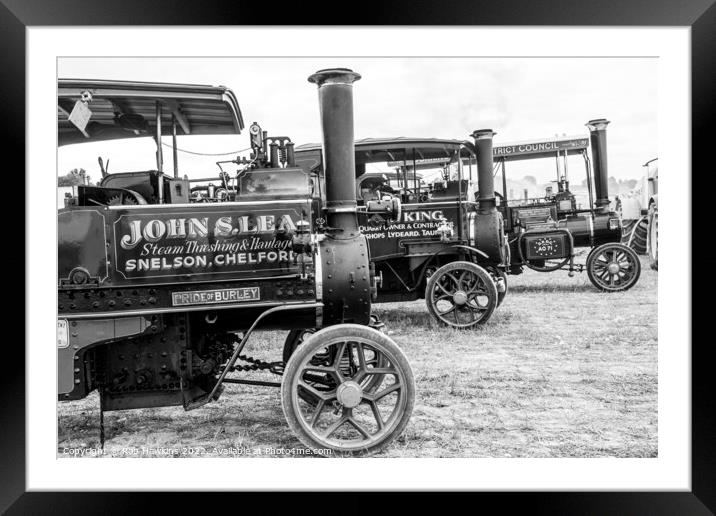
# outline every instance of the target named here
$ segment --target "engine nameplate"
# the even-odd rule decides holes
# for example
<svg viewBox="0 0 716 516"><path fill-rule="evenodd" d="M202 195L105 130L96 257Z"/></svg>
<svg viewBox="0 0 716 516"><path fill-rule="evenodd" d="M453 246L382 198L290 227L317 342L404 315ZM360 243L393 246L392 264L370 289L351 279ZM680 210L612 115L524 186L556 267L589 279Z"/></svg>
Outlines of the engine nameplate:
<svg viewBox="0 0 716 516"><path fill-rule="evenodd" d="M256 301L260 300L260 287L244 287L242 288L217 289L199 291L177 292L172 292L172 305L176 306L225 303L236 302Z"/></svg>

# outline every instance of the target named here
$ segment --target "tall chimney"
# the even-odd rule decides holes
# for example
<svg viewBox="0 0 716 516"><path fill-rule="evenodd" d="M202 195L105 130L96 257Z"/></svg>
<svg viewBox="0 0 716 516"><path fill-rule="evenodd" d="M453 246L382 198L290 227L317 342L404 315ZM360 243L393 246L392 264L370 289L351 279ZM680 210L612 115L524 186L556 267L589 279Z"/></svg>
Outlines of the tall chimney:
<svg viewBox="0 0 716 516"><path fill-rule="evenodd" d="M327 226L343 229L332 236L337 239L346 239L354 237L359 233L358 227L355 182L355 162L352 84L362 77L358 74L347 68L322 69L307 79L318 86L320 111L323 140L323 165L325 173L327 210Z"/></svg>
<svg viewBox="0 0 716 516"><path fill-rule="evenodd" d="M496 206L493 172L493 137L496 133L490 129L482 129L473 131L472 136L474 138L477 155L478 196L479 212L487 212L494 211Z"/></svg>
<svg viewBox="0 0 716 516"><path fill-rule="evenodd" d="M592 151L592 156L596 199L595 203L597 208L609 207L608 176L608 171L606 145L606 127L610 122L605 119L596 119L589 121L586 125L590 131L590 139Z"/></svg>

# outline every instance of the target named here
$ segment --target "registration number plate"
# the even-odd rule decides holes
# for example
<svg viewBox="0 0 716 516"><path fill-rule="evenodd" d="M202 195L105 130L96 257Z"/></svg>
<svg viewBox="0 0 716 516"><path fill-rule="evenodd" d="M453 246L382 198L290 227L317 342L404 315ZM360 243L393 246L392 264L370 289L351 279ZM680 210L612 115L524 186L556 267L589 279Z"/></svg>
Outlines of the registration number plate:
<svg viewBox="0 0 716 516"><path fill-rule="evenodd" d="M243 288L215 289L210 290L172 293L172 306L196 305L243 302L260 300L260 291L259 287L245 287Z"/></svg>
<svg viewBox="0 0 716 516"><path fill-rule="evenodd" d="M565 246L565 237L562 235L551 235L547 236L534 236L526 237L527 247L527 260L541 259L562 258L567 256Z"/></svg>

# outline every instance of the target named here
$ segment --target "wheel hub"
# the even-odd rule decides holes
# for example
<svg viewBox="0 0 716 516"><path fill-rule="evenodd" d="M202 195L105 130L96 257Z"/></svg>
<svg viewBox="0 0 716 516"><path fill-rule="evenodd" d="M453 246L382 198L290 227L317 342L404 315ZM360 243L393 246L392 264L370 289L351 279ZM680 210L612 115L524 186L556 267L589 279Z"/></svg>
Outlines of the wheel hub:
<svg viewBox="0 0 716 516"><path fill-rule="evenodd" d="M353 408L361 403L363 391L360 385L354 381L347 381L338 386L336 393L338 401L346 408Z"/></svg>
<svg viewBox="0 0 716 516"><path fill-rule="evenodd" d="M462 291L463 290L459 290L453 294L453 300L456 305L462 305L466 304L468 299L467 296L466 292Z"/></svg>
<svg viewBox="0 0 716 516"><path fill-rule="evenodd" d="M611 262L608 266L607 268L610 274L617 274L620 270L620 266L619 264L615 262Z"/></svg>

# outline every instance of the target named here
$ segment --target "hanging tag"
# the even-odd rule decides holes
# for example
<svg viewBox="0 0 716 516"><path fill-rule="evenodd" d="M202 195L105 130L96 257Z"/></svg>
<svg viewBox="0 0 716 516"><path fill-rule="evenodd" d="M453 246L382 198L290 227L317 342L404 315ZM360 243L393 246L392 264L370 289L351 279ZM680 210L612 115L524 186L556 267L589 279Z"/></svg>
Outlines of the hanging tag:
<svg viewBox="0 0 716 516"><path fill-rule="evenodd" d="M88 92L83 92L82 99L76 102L73 109L68 118L70 122L78 128L87 139L89 136L85 130L88 123L92 115L92 113L88 106L88 103L91 98L91 94Z"/></svg>

